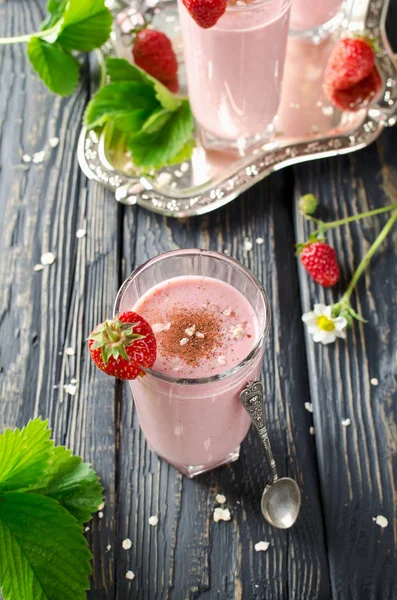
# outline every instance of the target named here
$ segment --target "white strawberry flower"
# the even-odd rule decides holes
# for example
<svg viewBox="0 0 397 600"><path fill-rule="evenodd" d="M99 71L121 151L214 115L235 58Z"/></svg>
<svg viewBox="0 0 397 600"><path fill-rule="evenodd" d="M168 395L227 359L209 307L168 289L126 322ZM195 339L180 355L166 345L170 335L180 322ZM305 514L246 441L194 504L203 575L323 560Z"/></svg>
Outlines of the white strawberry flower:
<svg viewBox="0 0 397 600"><path fill-rule="evenodd" d="M346 339L346 334L347 320L344 316L332 317L332 306L327 306L323 304L314 304L314 310L303 314L302 320L307 327L309 334L313 336L314 342L320 342L324 345L335 342L336 338Z"/></svg>

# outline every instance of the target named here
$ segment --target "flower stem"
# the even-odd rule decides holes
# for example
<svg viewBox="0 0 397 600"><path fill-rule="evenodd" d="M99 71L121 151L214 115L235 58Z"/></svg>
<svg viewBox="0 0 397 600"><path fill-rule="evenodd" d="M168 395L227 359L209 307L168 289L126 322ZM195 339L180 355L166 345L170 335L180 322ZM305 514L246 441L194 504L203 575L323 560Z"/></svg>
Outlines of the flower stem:
<svg viewBox="0 0 397 600"><path fill-rule="evenodd" d="M32 37L44 38L48 38L52 33L56 33L59 29L59 24L55 24L53 27L37 32L14 37L0 38L0 45L13 44L21 43L25 43L29 42Z"/></svg>
<svg viewBox="0 0 397 600"><path fill-rule="evenodd" d="M397 210L397 204L394 204L383 207L369 211L355 215L350 216L346 218L330 222L322 222L318 229L317 229L311 234L315 237L318 233L322 233L330 229L333 229L345 224L380 214L391 211ZM310 220L314 220L312 217ZM316 222L319 222L317 219Z"/></svg>
<svg viewBox="0 0 397 600"><path fill-rule="evenodd" d="M379 234L358 266L347 289L340 302L340 303L349 304L351 295L359 279L369 264L373 256L379 247L383 242L397 220L397 206L395 210Z"/></svg>

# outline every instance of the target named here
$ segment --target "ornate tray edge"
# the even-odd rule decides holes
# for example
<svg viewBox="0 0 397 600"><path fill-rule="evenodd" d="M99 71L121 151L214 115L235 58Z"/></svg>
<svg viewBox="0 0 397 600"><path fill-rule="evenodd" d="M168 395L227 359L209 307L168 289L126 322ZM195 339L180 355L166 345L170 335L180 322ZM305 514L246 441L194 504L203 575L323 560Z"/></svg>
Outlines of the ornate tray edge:
<svg viewBox="0 0 397 600"><path fill-rule="evenodd" d="M100 148L100 139L96 132L88 132L84 127L80 135L78 147L78 158L81 169L89 179L94 180L115 192L116 200L127 205L137 204L153 212L163 215L179 218L202 215L225 205L271 173L287 166L311 160L339 155L359 150L374 142L386 126L394 125L397 119L397 64L394 58L386 35L385 24L389 0L369 0L365 28L381 42L381 52L378 56L378 64L385 81L385 91L381 99L374 105L369 108L366 118L359 129L349 134L303 142L271 152L259 154L247 165L225 180L214 189L188 197L171 197L154 190L148 177L131 178L113 169L111 165L104 160Z"/></svg>

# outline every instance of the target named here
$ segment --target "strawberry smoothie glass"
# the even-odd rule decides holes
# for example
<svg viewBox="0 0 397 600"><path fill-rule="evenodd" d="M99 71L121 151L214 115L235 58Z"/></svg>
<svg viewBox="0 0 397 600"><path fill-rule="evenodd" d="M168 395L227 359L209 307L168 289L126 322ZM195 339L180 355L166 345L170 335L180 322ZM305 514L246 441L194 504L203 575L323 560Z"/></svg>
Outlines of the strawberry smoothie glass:
<svg viewBox="0 0 397 600"><path fill-rule="evenodd" d="M290 35L297 37L310 39L314 43L319 43L330 34L337 29L343 19L345 12L345 2L338 0L292 0L290 23Z"/></svg>
<svg viewBox="0 0 397 600"><path fill-rule="evenodd" d="M269 136L273 131L272 123L279 105L288 31L288 25L291 0L239 0L230 2L225 12L213 27L204 29L197 25L181 1L178 0L181 30L190 104L205 146L223 149L236 148L241 150Z"/></svg>
<svg viewBox="0 0 397 600"><path fill-rule="evenodd" d="M240 402L239 396L246 384L259 378L270 321L269 303L263 287L251 272L232 258L213 251L189 249L169 252L151 259L132 273L119 290L114 309L115 314L127 310L134 310L146 318L152 326L157 338L158 349L156 361L152 369L146 369L145 376L129 381L141 427L150 448L190 478L238 459L240 446L250 427L250 418ZM197 352L202 352L198 361L192 360Z"/></svg>

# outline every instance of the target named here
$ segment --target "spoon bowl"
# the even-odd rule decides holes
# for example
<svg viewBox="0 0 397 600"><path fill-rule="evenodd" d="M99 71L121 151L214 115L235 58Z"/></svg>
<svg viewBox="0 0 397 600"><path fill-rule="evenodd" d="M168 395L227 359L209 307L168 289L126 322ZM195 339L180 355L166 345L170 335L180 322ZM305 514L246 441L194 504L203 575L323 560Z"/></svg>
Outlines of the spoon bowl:
<svg viewBox="0 0 397 600"><path fill-rule="evenodd" d="M282 529L286 529L292 526L295 522L299 513L301 502L301 496L299 488L295 481L287 476L276 480L266 486L263 492L261 503L261 509L264 517L272 526Z"/></svg>

